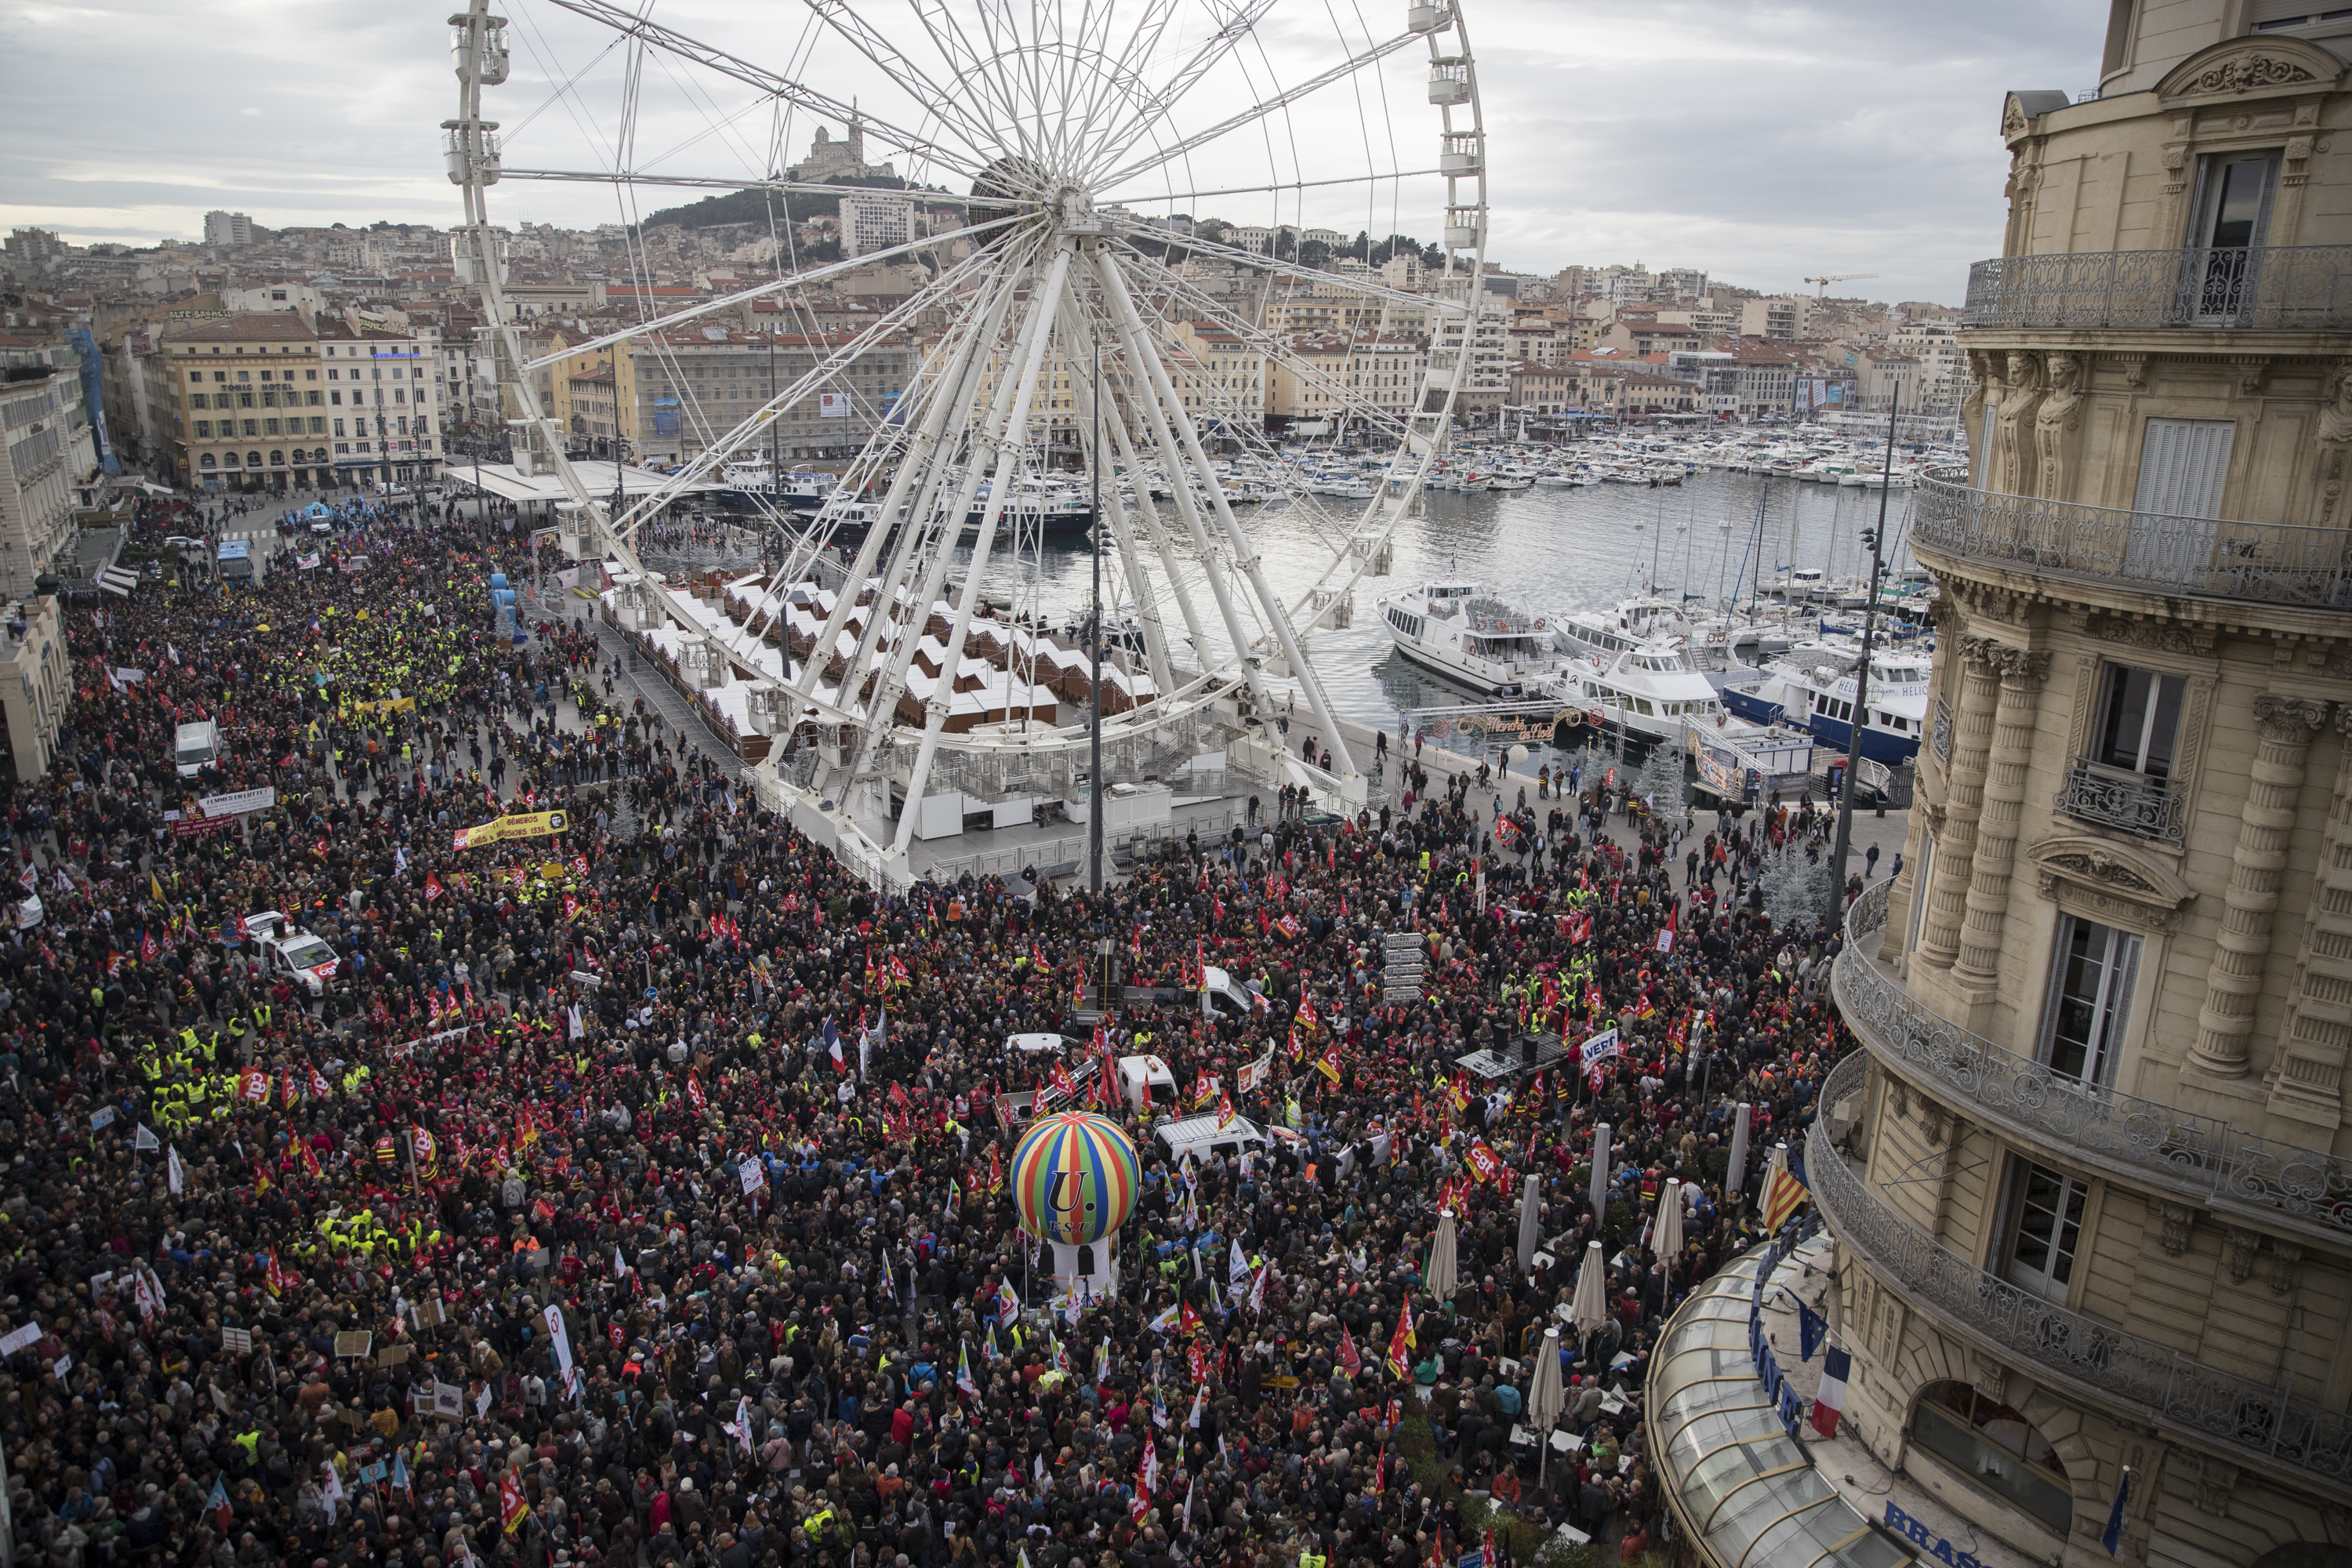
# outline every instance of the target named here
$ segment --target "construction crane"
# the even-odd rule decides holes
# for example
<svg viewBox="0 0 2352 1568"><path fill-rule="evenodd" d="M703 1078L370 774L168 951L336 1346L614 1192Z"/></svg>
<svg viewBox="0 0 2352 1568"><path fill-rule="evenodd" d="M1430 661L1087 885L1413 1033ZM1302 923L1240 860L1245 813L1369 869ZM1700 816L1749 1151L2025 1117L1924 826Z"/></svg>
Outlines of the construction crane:
<svg viewBox="0 0 2352 1568"><path fill-rule="evenodd" d="M1827 286L1832 283L1875 279L1879 274L1850 274L1823 277L1809 277L1802 279L1806 283L1818 285L1817 303L1825 299Z"/></svg>

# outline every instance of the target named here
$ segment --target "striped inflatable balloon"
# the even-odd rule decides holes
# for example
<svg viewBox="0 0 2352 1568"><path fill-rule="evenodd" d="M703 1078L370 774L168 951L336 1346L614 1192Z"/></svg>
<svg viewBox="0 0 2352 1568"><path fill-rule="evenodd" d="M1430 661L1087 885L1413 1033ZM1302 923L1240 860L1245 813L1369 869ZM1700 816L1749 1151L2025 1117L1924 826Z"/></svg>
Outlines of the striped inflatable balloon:
<svg viewBox="0 0 2352 1568"><path fill-rule="evenodd" d="M1074 1246L1091 1244L1118 1228L1131 1213L1139 1184L1139 1164L1133 1143L1118 1125L1098 1115L1071 1110L1035 1121L1017 1145L1013 1158L1012 1190L1020 1222L1026 1232L1041 1240Z"/></svg>

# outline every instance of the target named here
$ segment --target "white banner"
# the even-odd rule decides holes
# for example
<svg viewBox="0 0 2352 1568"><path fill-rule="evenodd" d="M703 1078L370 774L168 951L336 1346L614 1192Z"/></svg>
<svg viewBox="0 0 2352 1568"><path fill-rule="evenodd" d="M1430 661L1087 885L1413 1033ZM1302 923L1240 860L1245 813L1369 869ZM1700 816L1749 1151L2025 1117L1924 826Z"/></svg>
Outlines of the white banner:
<svg viewBox="0 0 2352 1568"><path fill-rule="evenodd" d="M28 1321L0 1337L0 1356L12 1355L30 1347L41 1338L41 1329L37 1321Z"/></svg>
<svg viewBox="0 0 2352 1568"><path fill-rule="evenodd" d="M1580 1067L1588 1069L1601 1061L1614 1058L1622 1054L1617 1028L1612 1027L1586 1038L1579 1047Z"/></svg>
<svg viewBox="0 0 2352 1568"><path fill-rule="evenodd" d="M819 395L820 417L847 419L851 414L851 398L849 395L841 393L824 393Z"/></svg>
<svg viewBox="0 0 2352 1568"><path fill-rule="evenodd" d="M544 1309L543 1314L553 1345L564 1388L567 1392L578 1394L582 1380L573 1364L572 1353L561 1305L551 1303Z"/></svg>
<svg viewBox="0 0 2352 1568"><path fill-rule="evenodd" d="M199 798L198 803L205 816L208 818L272 809L277 802L275 786L264 786Z"/></svg>
<svg viewBox="0 0 2352 1568"><path fill-rule="evenodd" d="M764 1173L758 1157L747 1157L738 1168L743 1194L748 1196L767 1185Z"/></svg>

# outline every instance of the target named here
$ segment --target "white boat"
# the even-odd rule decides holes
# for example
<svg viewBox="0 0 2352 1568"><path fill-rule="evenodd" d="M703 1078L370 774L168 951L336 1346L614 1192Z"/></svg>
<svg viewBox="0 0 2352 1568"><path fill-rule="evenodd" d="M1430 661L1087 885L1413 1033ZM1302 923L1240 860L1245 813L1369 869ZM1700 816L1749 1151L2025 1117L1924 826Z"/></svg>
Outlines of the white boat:
<svg viewBox="0 0 2352 1568"><path fill-rule="evenodd" d="M1759 723L1785 722L1803 727L1842 751L1852 738L1859 640L1837 637L1801 642L1753 679L1727 684L1722 694L1727 707L1738 716ZM1894 647L1874 647L1861 752L1865 757L1894 766L1915 756L1924 731L1928 696L1929 651L1916 640Z"/></svg>
<svg viewBox="0 0 2352 1568"><path fill-rule="evenodd" d="M1488 475L1485 488L1489 491L1496 492L1517 491L1532 489L1538 480L1534 471L1517 465L1505 465Z"/></svg>
<svg viewBox="0 0 2352 1568"><path fill-rule="evenodd" d="M1376 602L1381 621L1405 658L1455 682L1488 696L1514 696L1546 684L1559 674L1559 664L1544 618L1530 616L1486 595L1475 583L1438 581Z"/></svg>
<svg viewBox="0 0 2352 1568"><path fill-rule="evenodd" d="M1561 625L1559 645L1578 650L1552 689L1561 701L1600 716L1601 723L1635 741L1677 742L1688 724L1715 724L1724 719L1724 709L1712 683L1690 664L1680 637L1640 636L1617 624L1616 617L1595 612L1570 616Z"/></svg>

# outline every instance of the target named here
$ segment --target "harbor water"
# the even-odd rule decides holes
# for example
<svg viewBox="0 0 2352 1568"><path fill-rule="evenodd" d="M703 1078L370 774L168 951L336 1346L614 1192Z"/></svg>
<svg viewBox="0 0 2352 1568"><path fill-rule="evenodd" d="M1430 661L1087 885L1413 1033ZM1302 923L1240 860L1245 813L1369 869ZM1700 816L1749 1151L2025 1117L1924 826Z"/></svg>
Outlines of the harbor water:
<svg viewBox="0 0 2352 1568"><path fill-rule="evenodd" d="M1607 607L1646 591L1671 600L1688 595L1695 612L1738 595L1744 606L1762 575L1798 565L1859 581L1867 572L1869 552L1860 535L1879 518L1881 490L1704 468L1675 485L1429 493L1395 531L1391 571L1357 583L1350 626L1312 630L1308 654L1339 716L1392 731L1402 711L1480 701L1480 698L1403 660L1382 628L1376 601L1431 580L1467 580L1528 614L1546 617ZM1235 508L1241 524L1262 552L1263 569L1286 603L1296 603L1316 582L1353 521L1347 501L1318 500L1319 516L1302 505ZM1089 566L1084 543L1049 542L1013 574L1001 548L987 580L989 595L1056 625L1083 615L1089 598ZM1885 491L1890 574L1909 563L1904 542L1916 491ZM1224 644L1212 599L1196 575L1190 583L1196 607L1216 649ZM1160 610L1174 639L1184 632L1175 604L1162 587ZM1106 556L1105 595L1118 592L1116 559Z"/></svg>

